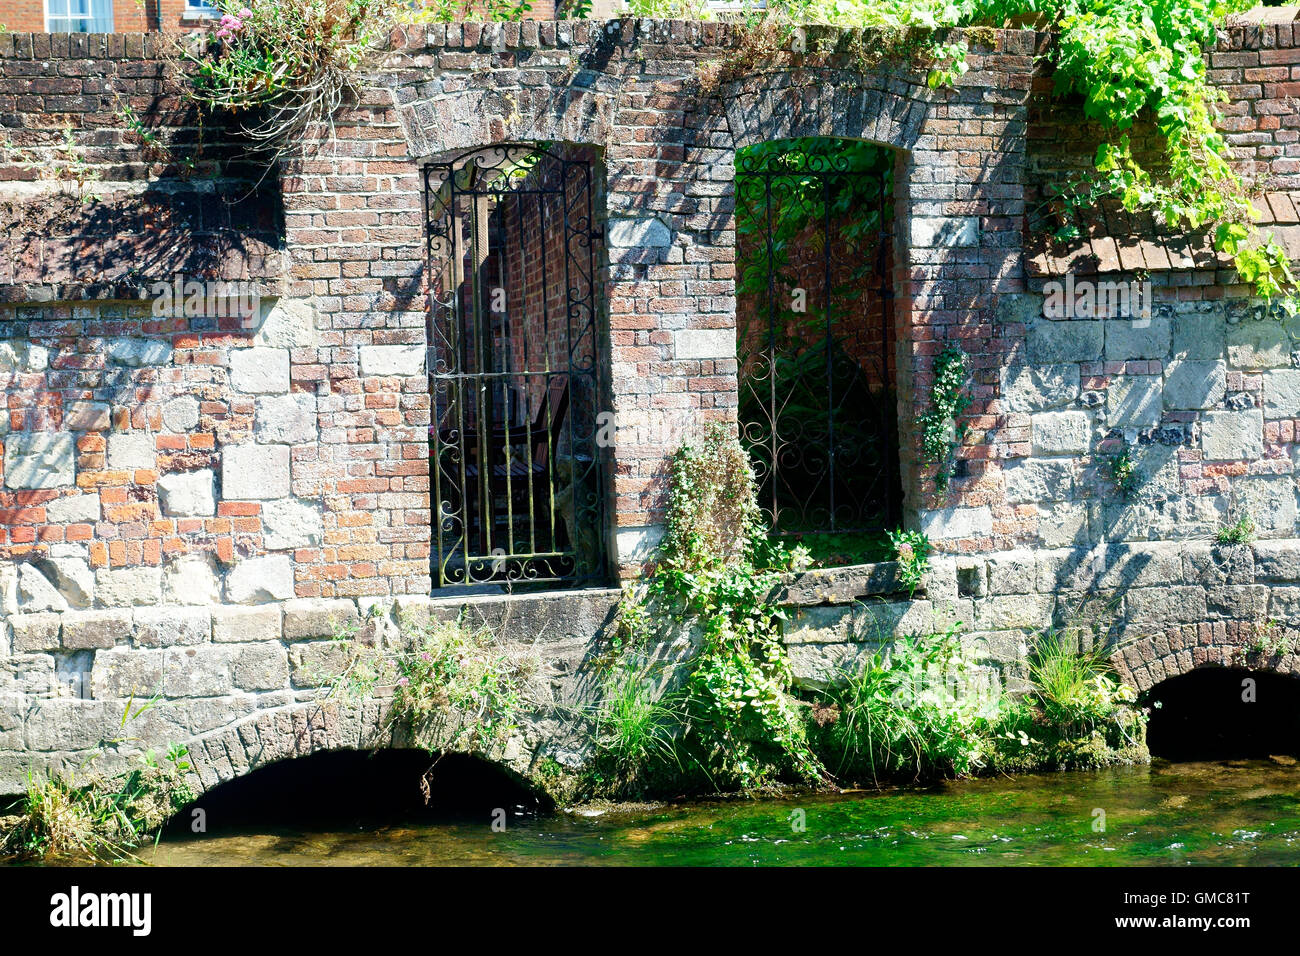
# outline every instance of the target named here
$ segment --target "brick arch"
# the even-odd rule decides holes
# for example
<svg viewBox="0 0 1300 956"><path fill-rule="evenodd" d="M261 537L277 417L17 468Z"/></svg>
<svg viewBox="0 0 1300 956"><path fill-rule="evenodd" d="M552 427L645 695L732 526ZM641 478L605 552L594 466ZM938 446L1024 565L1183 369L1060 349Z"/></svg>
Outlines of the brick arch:
<svg viewBox="0 0 1300 956"><path fill-rule="evenodd" d="M773 140L816 136L863 140L907 152L915 146L935 105L929 98L920 98L883 88L883 80L866 77L863 86L853 87L840 82L797 83L794 72L769 74L732 84L722 99L734 150Z"/></svg>
<svg viewBox="0 0 1300 956"><path fill-rule="evenodd" d="M333 699L303 702L258 712L214 731L183 741L189 749L199 792L205 792L266 766L320 752L383 749L414 749L417 745L405 734L386 728L388 710L383 701L369 700L353 704ZM547 791L533 772L539 757L527 744L546 740L532 728L523 728L518 736L506 742L503 753L486 756L457 747L448 747L444 752L469 754L499 767L518 783L543 794Z"/></svg>
<svg viewBox="0 0 1300 956"><path fill-rule="evenodd" d="M1119 676L1141 694L1145 694L1161 682L1203 668L1236 667L1300 677L1300 657L1293 653L1268 655L1252 650L1259 637L1258 624L1246 621L1214 621L1173 626L1122 645L1113 651L1109 659Z"/></svg>
<svg viewBox="0 0 1300 956"><path fill-rule="evenodd" d="M470 89L424 97L413 86L400 86L391 91L410 155L420 163L442 154L513 142L563 141L572 145L604 147L610 139L612 99L602 91L570 86L560 88L526 87L504 90Z"/></svg>

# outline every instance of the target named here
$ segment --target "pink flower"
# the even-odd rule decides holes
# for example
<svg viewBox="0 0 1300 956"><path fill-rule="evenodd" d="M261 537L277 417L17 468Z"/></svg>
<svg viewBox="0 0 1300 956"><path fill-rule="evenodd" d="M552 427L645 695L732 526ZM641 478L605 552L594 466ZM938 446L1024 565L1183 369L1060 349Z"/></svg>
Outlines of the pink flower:
<svg viewBox="0 0 1300 956"><path fill-rule="evenodd" d="M228 14L224 14L221 18L216 33L216 37L224 39L232 36L243 30L244 26L243 20L238 16ZM241 11L241 16L250 12L246 9Z"/></svg>
<svg viewBox="0 0 1300 956"><path fill-rule="evenodd" d="M252 12L249 8L245 7L239 11L238 16L241 20L246 20L252 18Z"/></svg>
<svg viewBox="0 0 1300 956"><path fill-rule="evenodd" d="M404 676L397 681L397 685L403 687L409 685L409 678Z"/></svg>

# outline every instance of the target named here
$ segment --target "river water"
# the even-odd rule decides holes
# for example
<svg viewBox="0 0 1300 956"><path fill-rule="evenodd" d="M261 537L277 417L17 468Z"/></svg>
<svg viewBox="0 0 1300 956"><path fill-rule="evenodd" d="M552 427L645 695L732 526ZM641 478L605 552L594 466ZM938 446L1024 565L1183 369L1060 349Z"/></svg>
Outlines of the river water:
<svg viewBox="0 0 1300 956"><path fill-rule="evenodd" d="M851 865L1255 865L1300 863L1300 767L1286 757L1271 761L1167 763L1102 771L1033 775L957 781L931 788L772 799L701 802L647 808L541 814L507 811L504 828L493 828L490 812L440 817L433 811L405 820L331 827L245 826L237 831L168 837L145 857L158 865Z"/></svg>

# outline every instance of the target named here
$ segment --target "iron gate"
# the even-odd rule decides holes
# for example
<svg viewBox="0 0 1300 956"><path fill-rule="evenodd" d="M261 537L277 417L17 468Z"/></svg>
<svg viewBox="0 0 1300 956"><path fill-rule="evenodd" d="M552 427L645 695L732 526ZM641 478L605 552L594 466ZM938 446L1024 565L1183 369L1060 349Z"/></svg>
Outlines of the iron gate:
<svg viewBox="0 0 1300 956"><path fill-rule="evenodd" d="M428 338L432 424L429 431L433 540L431 562L434 585L604 582L603 493L595 434L599 391L594 288L597 234L592 217L591 160L521 143L481 149L426 168L426 184L430 289Z"/></svg>
<svg viewBox="0 0 1300 956"><path fill-rule="evenodd" d="M901 509L892 300L892 153L859 141L809 138L765 143L741 151L737 158L738 326L741 436L755 463L762 502L772 528L779 533L876 531L897 526Z"/></svg>

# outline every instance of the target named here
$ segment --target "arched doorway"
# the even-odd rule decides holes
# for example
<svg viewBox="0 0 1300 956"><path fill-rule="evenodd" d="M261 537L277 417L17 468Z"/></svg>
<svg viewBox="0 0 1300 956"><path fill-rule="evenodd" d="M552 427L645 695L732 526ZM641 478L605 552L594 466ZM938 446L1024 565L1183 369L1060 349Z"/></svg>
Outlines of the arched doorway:
<svg viewBox="0 0 1300 956"><path fill-rule="evenodd" d="M428 348L432 423L429 430L433 586L569 586L605 582L604 489L596 426L603 386L597 320L597 270L600 236L594 217L593 149L556 144L505 144L474 150L426 167L426 192L430 285Z"/></svg>
<svg viewBox="0 0 1300 956"><path fill-rule="evenodd" d="M776 534L804 543L819 557L833 559L838 551L871 561L885 556L883 532L900 524L902 495L897 414L894 289L894 151L865 141L824 137L805 137L754 144L737 152L736 162L737 280L737 338L741 438L755 462L762 505Z"/></svg>

